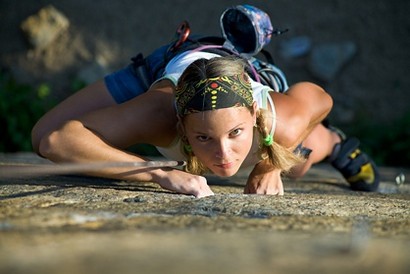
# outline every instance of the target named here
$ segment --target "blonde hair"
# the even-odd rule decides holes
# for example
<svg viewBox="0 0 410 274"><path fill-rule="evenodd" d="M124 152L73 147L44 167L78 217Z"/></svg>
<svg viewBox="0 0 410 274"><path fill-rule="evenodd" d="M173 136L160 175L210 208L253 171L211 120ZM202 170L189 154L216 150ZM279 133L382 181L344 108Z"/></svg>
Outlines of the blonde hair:
<svg viewBox="0 0 410 274"><path fill-rule="evenodd" d="M271 163L273 169L279 169L286 173L295 165L303 163L305 159L301 154L293 152L293 149L287 148L281 145L274 141L270 146L263 145L263 140L260 140L261 146L261 154L264 159L269 158L269 162ZM265 137L270 133L267 126L267 117L272 115L268 110L264 109L259 109L257 114L256 125L261 137L261 139Z"/></svg>
<svg viewBox="0 0 410 274"><path fill-rule="evenodd" d="M177 88L183 85L193 85L203 79L221 76L222 75L230 76L244 73L246 64L244 60L235 56L228 56L226 57L217 57L209 59L201 59L197 60L188 66L182 74L177 84ZM259 109L257 115L256 124L261 140L259 140L261 154L264 160L268 157L273 169L279 169L287 172L291 167L304 161L302 156L294 153L291 149L286 148L274 141L270 146L263 145L262 139L270 134L266 123L268 116L272 114L268 110ZM183 123L184 117L179 117L178 128L182 141L182 150L187 157L187 164L185 168L186 171L195 174L203 174L208 170L198 159L192 151L188 147L188 141L184 134L184 130ZM252 115L254 111L252 105L248 107Z"/></svg>

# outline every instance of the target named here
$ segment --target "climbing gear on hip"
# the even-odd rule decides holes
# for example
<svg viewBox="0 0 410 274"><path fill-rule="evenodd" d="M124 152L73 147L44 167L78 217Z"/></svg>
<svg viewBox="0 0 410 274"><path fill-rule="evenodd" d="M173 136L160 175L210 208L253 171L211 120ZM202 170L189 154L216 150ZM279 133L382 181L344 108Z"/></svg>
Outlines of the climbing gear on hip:
<svg viewBox="0 0 410 274"><path fill-rule="evenodd" d="M177 29L175 34L176 40L172 46L171 45L170 51L174 51L178 49L182 44L186 42L191 32L189 24L186 20L184 21L183 21Z"/></svg>
<svg viewBox="0 0 410 274"><path fill-rule="evenodd" d="M133 71L147 89L151 84L162 76L166 66L172 58L187 51L200 51L212 53L222 56L235 55L246 60L249 65L246 70L250 77L255 81L270 87L277 92L285 92L288 88L287 79L281 70L274 65L273 59L269 52L262 48L270 42L272 35L280 35L288 30L273 29L268 15L258 8L248 5L238 5L225 10L221 16L220 20L222 31L224 37L214 36L209 36L191 35L191 31L188 21L183 21L176 30L174 40L169 44L163 47L167 48L160 53L154 66L149 66L141 53L132 59L133 63L132 65ZM254 56L259 53L264 56L266 62Z"/></svg>

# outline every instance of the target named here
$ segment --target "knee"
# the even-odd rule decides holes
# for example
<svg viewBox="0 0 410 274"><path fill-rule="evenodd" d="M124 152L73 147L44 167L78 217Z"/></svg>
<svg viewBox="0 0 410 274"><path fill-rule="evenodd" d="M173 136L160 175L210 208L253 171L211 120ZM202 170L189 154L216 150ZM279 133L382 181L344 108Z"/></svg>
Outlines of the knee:
<svg viewBox="0 0 410 274"><path fill-rule="evenodd" d="M287 177L294 179L297 179L302 177L307 173L311 166L311 162L307 161L305 163L297 165L292 168L291 169L287 175Z"/></svg>

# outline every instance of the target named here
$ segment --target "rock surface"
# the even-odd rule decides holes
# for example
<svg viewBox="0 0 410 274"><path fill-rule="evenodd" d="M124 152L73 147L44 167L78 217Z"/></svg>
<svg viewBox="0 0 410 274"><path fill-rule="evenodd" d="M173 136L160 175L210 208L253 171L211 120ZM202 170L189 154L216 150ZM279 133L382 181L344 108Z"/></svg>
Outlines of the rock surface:
<svg viewBox="0 0 410 274"><path fill-rule="evenodd" d="M209 176L208 181L216 195L200 199L168 192L151 183L126 182L77 176L54 176L39 178L22 178L6 179L0 173L0 273L224 273L407 273L410 269L410 185L405 182L399 186L395 182L395 176L401 171L408 179L409 171L383 168L380 193L362 193L350 191L341 177L328 166L319 164L303 180L285 180L285 195L281 197L242 194L246 171L226 180ZM0 165L12 164L43 163L46 161L31 154L5 154L0 157Z"/></svg>
<svg viewBox="0 0 410 274"><path fill-rule="evenodd" d="M313 49L309 59L308 66L311 73L320 79L328 82L334 79L340 73L342 69L353 57L357 52L357 46L352 42L348 41L341 43L331 43L318 45L315 47Z"/></svg>
<svg viewBox="0 0 410 274"><path fill-rule="evenodd" d="M32 15L22 22L21 28L28 41L32 47L36 50L44 49L66 30L67 30L70 24L66 16L63 14L52 5L48 5L40 10L37 14Z"/></svg>

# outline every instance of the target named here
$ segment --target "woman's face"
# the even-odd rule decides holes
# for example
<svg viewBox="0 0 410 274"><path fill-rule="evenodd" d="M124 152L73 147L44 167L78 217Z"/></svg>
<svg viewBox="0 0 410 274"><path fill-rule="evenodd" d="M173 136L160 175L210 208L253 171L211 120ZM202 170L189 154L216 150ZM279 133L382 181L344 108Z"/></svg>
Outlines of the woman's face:
<svg viewBox="0 0 410 274"><path fill-rule="evenodd" d="M185 117L184 122L185 133L189 143L192 147L193 152L201 162L215 174L219 176L227 177L236 174L251 149L253 138L253 129L256 119L246 107L233 107L190 114Z"/></svg>

